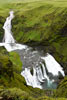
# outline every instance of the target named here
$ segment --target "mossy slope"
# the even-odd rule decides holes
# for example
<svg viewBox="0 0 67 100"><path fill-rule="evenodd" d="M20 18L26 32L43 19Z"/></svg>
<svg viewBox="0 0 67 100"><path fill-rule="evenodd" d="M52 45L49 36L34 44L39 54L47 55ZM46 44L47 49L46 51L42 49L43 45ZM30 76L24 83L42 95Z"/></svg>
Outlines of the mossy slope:
<svg viewBox="0 0 67 100"><path fill-rule="evenodd" d="M67 99L67 75L60 83L58 86L58 88L55 93L55 97L66 97Z"/></svg>
<svg viewBox="0 0 67 100"><path fill-rule="evenodd" d="M46 48L45 51L46 52L50 52L56 59L64 68L66 75L67 73L66 69L65 71L67 65L66 60L67 62L67 45L66 47L67 41L67 5L66 7L67 1L63 0L61 1L55 0L55 1L53 0L49 1L51 0L46 1L48 0L43 1L45 0L39 0L35 2L35 0L34 0L30 2L29 0L27 1L23 0L25 1L20 0L20 1L15 0L13 1L9 1L7 0L4 4L3 1L0 5L1 5L0 10L1 13L0 14L1 17L0 18L1 19L0 22L0 41L2 41L3 35L3 28L2 28L6 18L8 15L9 10L13 9L15 13L15 17L12 22L13 28L12 26L12 30L14 34L14 38L20 43L24 43L30 45L34 45L39 46L37 45L41 45L45 46L42 48Z"/></svg>
<svg viewBox="0 0 67 100"><path fill-rule="evenodd" d="M45 52L47 52L51 53L60 64L61 64L65 71L66 76L67 74L67 1L65 0L44 0L40 0L35 2L35 0L31 1L32 2L27 1L23 1L21 0L17 2L16 2L17 0L10 1L6 0L5 3L1 0L0 7L0 41L2 41L3 37L3 32L4 34L3 28L2 28L6 18L8 16L8 12L12 9L13 9L15 13L15 17L12 22L13 28L12 30L14 34L14 38L20 43L24 43L33 46L43 46L44 49L45 47ZM10 97L14 95L15 95L16 91L16 90L20 92L16 94L21 97L22 92L25 91L25 95L26 93L34 97L38 97L39 95L39 98L36 98L36 100L54 100L67 100L67 98L61 98L61 96L63 97L67 97L66 95L67 93L66 86L67 88L67 78L66 78L60 83L56 92L55 93L54 97L57 97L55 98L44 96L47 93L39 89L33 89L32 87L28 87L25 82L24 78L20 75L22 68L21 64L22 65L20 60L19 55L14 52L12 52L9 54L5 49L1 48L0 49L0 86L6 89L3 90L7 96L7 98L6 100L10 100L8 97L9 97L6 91L10 91ZM21 100L18 96L19 99L17 99L17 95L16 98L10 99L12 100ZM2 93L4 96L3 92L0 92L2 97ZM15 93L12 94L12 93L14 89ZM17 61L16 62L16 57L18 57ZM30 97L33 99L31 100L35 100L34 98ZM43 97L40 98L40 96L43 96ZM22 100L26 100L25 98ZM28 99L30 100L30 98L26 98ZM18 66L17 64L18 62ZM64 90L65 88L65 92Z"/></svg>
<svg viewBox="0 0 67 100"><path fill-rule="evenodd" d="M41 47L42 45L44 49L45 47L45 52L48 52L52 54L55 58L62 66L63 68L64 66L65 74L67 74L67 66L66 68L67 64L67 36L67 9L66 5L65 7L56 6L53 4L51 4L43 2L42 3L40 2L36 2L36 4L35 8L30 8L26 10L25 8L22 8L26 11L21 12L21 10L17 10L17 12L15 14L15 19L13 21L13 29L14 37L18 42L27 44L32 46L36 46L36 47L41 45ZM34 3L30 3L29 6L33 5L34 7ZM28 7L28 4L26 4L25 7ZM18 6L22 5L22 4L21 2Z"/></svg>

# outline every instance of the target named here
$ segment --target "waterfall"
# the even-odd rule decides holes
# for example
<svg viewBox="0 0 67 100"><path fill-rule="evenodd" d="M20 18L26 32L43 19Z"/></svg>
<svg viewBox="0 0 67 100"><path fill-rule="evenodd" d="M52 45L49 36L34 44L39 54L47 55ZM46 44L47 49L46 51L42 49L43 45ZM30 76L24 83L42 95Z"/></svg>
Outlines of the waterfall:
<svg viewBox="0 0 67 100"><path fill-rule="evenodd" d="M12 28L11 23L11 22L14 17L14 12L12 11L10 11L10 16L6 18L6 20L4 24L3 28L5 32L4 34L3 43L0 43L0 46L4 46L7 50L8 52L19 49L22 50L20 49L25 49L27 46L16 43L15 44L15 39L13 38L11 28Z"/></svg>
<svg viewBox="0 0 67 100"><path fill-rule="evenodd" d="M43 59L44 63L40 62L39 66L36 65L35 68L33 66L33 70L34 74L32 76L31 72L31 69L29 68L25 68L24 71L22 71L21 75L23 75L27 83L27 85L29 85L33 87L37 87L42 89L43 87L44 89L43 85L43 83L46 88L51 88L53 84L54 87L56 87L56 85L57 85L55 81L57 81L57 78L55 78L59 76L59 73L61 73L64 78L65 75L63 69L60 65L59 62L58 64L54 57L51 56L51 55L47 53L47 56L43 57L41 57L41 62ZM50 75L48 73L49 73L51 73L53 77L51 78L53 79L50 79ZM47 70L48 72L47 74Z"/></svg>
<svg viewBox="0 0 67 100"><path fill-rule="evenodd" d="M36 73L36 69L34 67L33 70L33 76L31 73L29 68L25 68L25 70L21 73L22 77L23 75L26 81L27 85L31 86L35 88L35 87L42 88L42 86L41 86L39 81L38 81Z"/></svg>
<svg viewBox="0 0 67 100"><path fill-rule="evenodd" d="M63 69L60 65L59 63L56 63L58 62L54 59L55 58L50 55L51 54L46 54L48 55L44 57L41 57L42 60L44 60L45 65L41 62L40 61L41 67L40 65L35 67L35 69L33 66L33 70L34 74L32 76L31 71L31 69L29 68L25 68L24 72L23 70L21 74L22 75L23 75L27 83L27 85L29 85L33 87L37 87L42 89L43 88L42 84L46 84L44 85L48 88L51 88L53 84L54 85L56 86L56 82L55 84L56 78L54 78L59 76L59 71L61 73L64 78L65 75ZM50 73L54 76L53 77L51 80L50 77L48 74L49 73ZM48 72L47 74L47 70Z"/></svg>
<svg viewBox="0 0 67 100"><path fill-rule="evenodd" d="M58 78L60 72L64 78L65 75L63 69L60 64L56 61L54 57L48 53L47 54L46 56L42 56L40 51L40 54L39 52L34 50L33 52L31 49L31 48L25 45L23 45L16 43L15 39L14 39L12 34L13 34L11 30L12 28L11 22L14 17L14 12L12 11L10 11L10 16L6 18L6 20L3 27L4 31L5 31L3 41L4 42L0 43L0 46L4 46L7 50L9 52L13 51L18 49L19 51L20 56L23 63L24 70L21 72L21 75L25 78L27 85L31 86L35 88L36 87L41 89L46 88L52 88L50 87L56 88L57 84L56 82ZM31 73L31 69L32 67L32 72L34 73Z"/></svg>
<svg viewBox="0 0 67 100"><path fill-rule="evenodd" d="M11 28L11 22L14 17L13 12L12 10L10 13L10 15L6 20L4 24L3 28L5 31L3 42L8 43L15 43L15 41L12 35Z"/></svg>
<svg viewBox="0 0 67 100"><path fill-rule="evenodd" d="M53 58L55 57L53 57L47 53L47 56L43 57L41 57L45 62L48 72L52 73L54 76L57 75L59 75L59 71L63 76L65 76L64 72L62 68L58 62L57 64L57 61Z"/></svg>

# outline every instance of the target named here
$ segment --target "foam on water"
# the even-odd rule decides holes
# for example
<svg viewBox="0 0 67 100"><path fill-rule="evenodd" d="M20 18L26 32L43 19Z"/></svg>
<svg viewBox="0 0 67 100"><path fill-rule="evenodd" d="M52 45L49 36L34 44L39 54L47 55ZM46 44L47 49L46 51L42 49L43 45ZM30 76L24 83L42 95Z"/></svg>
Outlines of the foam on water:
<svg viewBox="0 0 67 100"><path fill-rule="evenodd" d="M55 59L53 56L47 53L47 56L43 57L41 57L45 62L48 72L52 73L55 77L56 76L59 75L59 71L64 77L65 75L63 69L60 65Z"/></svg>
<svg viewBox="0 0 67 100"><path fill-rule="evenodd" d="M33 76L31 73L29 68L25 68L25 70L21 73L22 77L23 75L26 81L27 85L31 86L35 88L35 87L42 88L42 86L41 86L39 81L38 81L36 73L36 69L34 67L33 70Z"/></svg>

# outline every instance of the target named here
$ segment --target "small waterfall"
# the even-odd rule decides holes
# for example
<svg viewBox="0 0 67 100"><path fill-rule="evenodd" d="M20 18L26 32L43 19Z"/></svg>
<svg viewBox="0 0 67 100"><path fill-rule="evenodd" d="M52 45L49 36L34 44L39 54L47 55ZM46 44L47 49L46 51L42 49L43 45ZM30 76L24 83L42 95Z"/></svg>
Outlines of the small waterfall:
<svg viewBox="0 0 67 100"><path fill-rule="evenodd" d="M27 86L29 83L30 86L35 87L41 88L41 89L45 87L46 88L52 88L53 85L53 88L56 88L57 85L55 81L57 81L57 79L59 75L60 72L64 78L65 75L63 69L60 65L59 63L56 63L58 62L54 59L55 58L50 55L50 54L46 54L48 55L44 57L41 57L41 62L43 59L44 63L40 62L39 66L36 65L35 69L33 66L33 70L34 74L32 76L31 71L31 69L29 68L25 68L24 71L22 71L21 75L23 75L27 83ZM50 73L53 77L51 79L50 77Z"/></svg>
<svg viewBox="0 0 67 100"><path fill-rule="evenodd" d="M13 38L11 28L12 28L11 23L11 22L14 17L14 12L12 11L10 11L10 16L6 18L6 20L4 24L3 28L5 32L4 34L3 43L0 43L0 46L4 46L7 50L8 52L19 49L22 50L20 49L25 49L27 46L16 43L15 44L15 39Z"/></svg>
<svg viewBox="0 0 67 100"><path fill-rule="evenodd" d="M40 66L36 68L38 80L41 82L45 82L43 81L44 79L41 68Z"/></svg>
<svg viewBox="0 0 67 100"><path fill-rule="evenodd" d="M11 28L12 28L11 23L12 19L14 18L13 11L12 12L11 10L10 15L8 18L7 17L5 22L3 28L5 31L3 42L8 43L15 43L15 41L12 35Z"/></svg>
<svg viewBox="0 0 67 100"><path fill-rule="evenodd" d="M56 82L58 79L59 73L61 73L64 78L65 75L63 69L60 65L54 58L53 56L48 53L47 54L47 55L43 57L41 54L41 50L40 52L35 50L33 50L35 51L31 50L31 48L25 45L22 45L15 42L15 38L14 40L12 33L13 34L11 30L12 29L11 22L14 17L14 12L12 11L11 10L10 14L9 18L8 16L4 24L3 28L5 32L4 34L3 43L0 43L0 46L4 46L7 50L9 52L14 50L18 50L16 49L20 50L18 51L20 55L21 59L23 63L23 69L24 69L21 73L21 75L25 78L27 85L31 86L35 88L36 87L42 89L52 88L56 88L57 84ZM31 73L31 69L32 67L32 71Z"/></svg>
<svg viewBox="0 0 67 100"><path fill-rule="evenodd" d="M54 76L55 76L59 75L59 71L63 76L65 76L64 72L62 68L58 62L57 64L57 61L53 58L55 57L53 57L47 53L47 56L43 57L41 57L45 62L48 72L52 73Z"/></svg>
<svg viewBox="0 0 67 100"><path fill-rule="evenodd" d="M39 81L38 81L36 73L36 69L34 67L33 70L33 76L31 73L29 68L25 68L25 70L21 73L22 77L23 75L26 81L27 85L31 86L35 88L35 87L42 88Z"/></svg>

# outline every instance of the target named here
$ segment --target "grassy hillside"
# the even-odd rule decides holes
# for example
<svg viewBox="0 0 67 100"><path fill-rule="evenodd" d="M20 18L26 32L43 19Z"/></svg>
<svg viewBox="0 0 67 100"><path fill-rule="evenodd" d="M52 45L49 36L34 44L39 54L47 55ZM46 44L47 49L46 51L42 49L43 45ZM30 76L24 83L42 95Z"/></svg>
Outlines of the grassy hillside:
<svg viewBox="0 0 67 100"><path fill-rule="evenodd" d="M48 52L52 54L59 63L61 64L65 71L66 76L67 74L67 0L4 0L0 0L0 40L1 42L4 34L3 25L7 16L9 15L9 11L12 10L14 11L15 17L12 22L12 29L14 37L19 43L24 43L33 46L43 46L44 52ZM33 100L37 99L35 100L67 100L67 96L66 95L67 93L67 88L66 90L67 84L67 78L65 77L60 83L57 90L55 91L51 90L51 94L48 90L48 93L46 90L46 92L39 89L33 89L32 87L28 87L25 82L24 78L20 75L20 73L22 69L22 65L20 60L19 55L14 52L8 53L2 48L0 48L0 96L4 98L1 99L4 100L6 96L6 100ZM51 97L46 97L50 94ZM18 58L16 62L16 57ZM18 92L16 94L16 91L20 91ZM35 98L37 97L39 97L39 98ZM9 68L10 66L10 70ZM64 90L65 88L65 92ZM66 97L66 99L64 98ZM41 96L43 97L40 97Z"/></svg>
<svg viewBox="0 0 67 100"><path fill-rule="evenodd" d="M12 30L14 34L15 39L19 42L22 43L28 44L31 45L35 45L36 43L36 46L41 45L43 45L45 49L46 46L45 52L50 52L63 67L64 67L65 73L67 73L66 71L67 69L67 62L66 64L67 60L67 8L66 4L67 6L67 1L50 0L46 1L48 0L43 0L41 1L33 2L17 3L13 3L14 5L13 10L14 8L15 13L15 17L12 24L13 24L13 30Z"/></svg>

